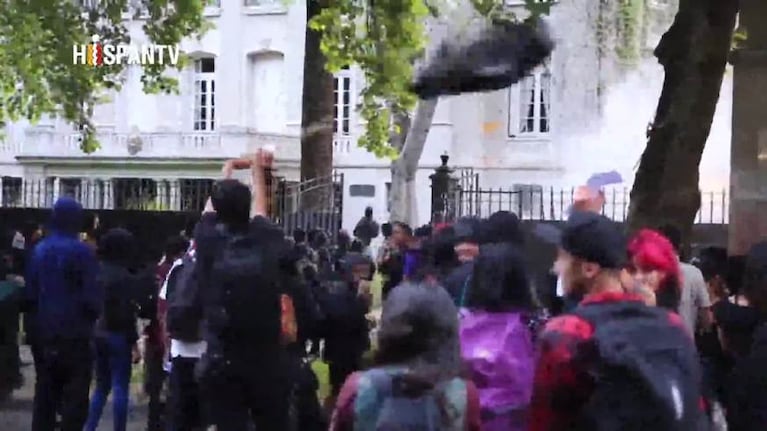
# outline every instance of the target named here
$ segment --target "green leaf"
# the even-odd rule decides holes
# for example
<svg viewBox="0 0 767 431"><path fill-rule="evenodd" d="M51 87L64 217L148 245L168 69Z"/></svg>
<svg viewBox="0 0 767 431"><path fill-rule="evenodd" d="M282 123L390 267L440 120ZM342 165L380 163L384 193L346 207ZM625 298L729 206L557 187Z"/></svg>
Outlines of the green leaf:
<svg viewBox="0 0 767 431"><path fill-rule="evenodd" d="M345 66L358 66L364 77L359 114L366 125L364 133L358 140L358 145L379 157L397 157L397 150L391 146L389 140L395 126L391 120L394 112L412 112L418 98L408 90L413 78L414 62L422 57L427 43L427 19L440 16L439 0L334 0L307 24L310 28L321 33L321 49L326 58L326 69L333 74ZM477 11L489 19L515 19L514 15L505 6L505 0L470 0ZM533 15L548 14L552 1L540 2L527 0L526 5Z"/></svg>
<svg viewBox="0 0 767 431"><path fill-rule="evenodd" d="M103 43L114 44L130 43L130 36L123 20L123 11L127 9L128 0L114 0L99 2L85 2L89 5L87 10L70 0L31 1L27 0L0 0L3 12L0 16L0 88L0 123L26 118L35 123L43 114L55 115L83 128L82 150L89 153L98 149L90 110L84 110L83 106L93 106L103 100L104 90L120 90L125 65L94 67L73 64L72 46L90 43L92 35L97 34ZM185 38L198 36L211 26L203 17L204 0L142 0L151 15L145 21L144 30L152 43L175 45ZM177 80L164 75L167 65L153 65L144 67L142 81L147 92L173 92L177 90Z"/></svg>

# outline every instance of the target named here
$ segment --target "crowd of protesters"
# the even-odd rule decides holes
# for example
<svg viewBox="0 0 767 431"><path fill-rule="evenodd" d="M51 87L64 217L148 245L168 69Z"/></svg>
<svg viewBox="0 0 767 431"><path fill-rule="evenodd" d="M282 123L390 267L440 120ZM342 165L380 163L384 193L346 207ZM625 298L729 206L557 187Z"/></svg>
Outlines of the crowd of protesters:
<svg viewBox="0 0 767 431"><path fill-rule="evenodd" d="M598 190L583 191L563 228L526 232L516 214L500 211L485 219L467 218L415 228L396 221L379 226L368 208L352 233L294 230L289 237L266 217L266 180L274 156L260 150L253 158L227 162L194 231L168 239L162 261L151 269L136 266L139 245L131 233L117 227L84 242L78 235L83 225L83 209L77 201L61 197L54 205L46 234L8 255L1 276L25 286L19 296L36 373L32 431L93 431L111 394L114 430L126 430L132 369L143 360L149 430L304 430L531 430L535 431L582 430L767 430L767 244L761 241L744 257L731 257L721 248L704 248L690 265L684 261L680 232L671 226L643 229L627 238L617 224L598 214L603 194ZM532 233L557 247L552 269L558 283L542 283L533 275L524 244ZM329 365L330 396L318 400L318 380L310 364L319 357ZM379 322L374 317L372 283L376 272L381 276L383 304ZM235 169L250 169L251 187L231 178ZM560 298L543 301L556 286ZM384 240L374 254L373 245L381 233Z"/></svg>

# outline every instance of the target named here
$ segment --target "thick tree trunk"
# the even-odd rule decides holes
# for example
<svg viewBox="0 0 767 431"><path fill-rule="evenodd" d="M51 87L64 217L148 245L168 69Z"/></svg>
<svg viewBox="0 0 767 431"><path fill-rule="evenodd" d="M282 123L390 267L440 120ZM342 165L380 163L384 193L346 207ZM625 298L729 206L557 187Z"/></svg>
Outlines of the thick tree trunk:
<svg viewBox="0 0 767 431"><path fill-rule="evenodd" d="M332 171L334 104L334 76L325 70L326 60L320 49L320 33L310 29L307 24L305 32L305 50L303 76L301 152L300 175L302 181L325 178L329 181ZM302 197L301 202L302 209L309 210L316 209L324 200L323 196L325 191L330 191L330 187L320 186L309 191ZM307 0L307 22L319 13L327 0Z"/></svg>
<svg viewBox="0 0 767 431"><path fill-rule="evenodd" d="M659 100L654 122L648 132L648 142L640 162L632 190L628 224L631 231L644 227L656 227L663 224L673 224L682 231L684 239L689 238L695 216L700 206L699 175L698 168L710 129L718 100L738 10L738 0L681 0L675 20L656 48L655 54L665 71L665 80Z"/></svg>
<svg viewBox="0 0 767 431"><path fill-rule="evenodd" d="M401 221L412 225L418 222L417 196L415 186L416 175L419 163L428 135L436 109L438 98L427 100L422 100L418 102L412 121L409 126L400 155L392 164L391 169L392 174L390 219L394 221Z"/></svg>

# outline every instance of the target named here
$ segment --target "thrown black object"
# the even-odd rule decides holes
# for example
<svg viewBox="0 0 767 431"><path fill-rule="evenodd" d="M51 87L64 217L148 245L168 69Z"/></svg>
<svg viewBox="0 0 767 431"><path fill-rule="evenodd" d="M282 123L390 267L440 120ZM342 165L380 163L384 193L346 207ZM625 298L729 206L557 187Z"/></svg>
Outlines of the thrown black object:
<svg viewBox="0 0 767 431"><path fill-rule="evenodd" d="M544 62L552 52L554 45L546 25L542 20L520 23L497 21L467 44L457 46L449 40L442 43L433 57L417 75L412 86L412 91L422 99L429 99L445 95L491 91L509 87L527 75L536 67Z"/></svg>

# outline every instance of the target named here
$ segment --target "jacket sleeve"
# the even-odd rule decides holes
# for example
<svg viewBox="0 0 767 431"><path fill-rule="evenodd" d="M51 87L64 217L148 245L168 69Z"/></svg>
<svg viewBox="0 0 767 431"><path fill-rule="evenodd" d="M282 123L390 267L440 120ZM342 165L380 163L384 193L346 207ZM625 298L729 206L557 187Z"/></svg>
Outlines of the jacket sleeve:
<svg viewBox="0 0 767 431"><path fill-rule="evenodd" d="M592 336L593 328L585 321L575 316L565 315L549 321L539 339L539 353L535 373L528 431L562 431L569 430L580 408L589 397L591 392L585 371L580 369L573 359L580 345Z"/></svg>
<svg viewBox="0 0 767 431"><path fill-rule="evenodd" d="M74 264L79 266L77 269L81 277L82 289L82 294L81 299L84 311L94 320L99 317L103 309L104 297L104 292L102 287L98 281L99 265L94 252L84 244L80 246L79 260Z"/></svg>
<svg viewBox="0 0 767 431"><path fill-rule="evenodd" d="M37 254L33 250L29 255L29 260L26 267L25 280L24 295L22 303L22 311L26 313L34 312L37 307L39 288L38 261Z"/></svg>
<svg viewBox="0 0 767 431"><path fill-rule="evenodd" d="M218 244L217 243L218 236L215 229L216 225L216 213L205 213L201 218L195 230L194 240L196 245L195 250L195 255L196 263L194 267L194 271L200 293L206 302L212 293L209 288L211 284L210 276L213 263Z"/></svg>
<svg viewBox="0 0 767 431"><path fill-rule="evenodd" d="M363 216L363 218L359 220L355 227L353 231L353 235L355 238L359 238L360 236L365 234L361 231L364 229L365 225L365 220Z"/></svg>

